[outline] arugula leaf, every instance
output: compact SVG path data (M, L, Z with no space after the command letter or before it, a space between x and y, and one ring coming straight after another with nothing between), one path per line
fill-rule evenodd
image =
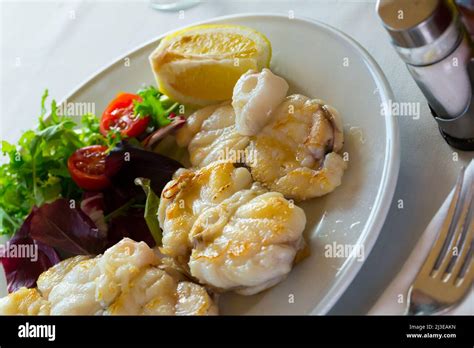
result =
M138 91L138 95L142 98L142 102L134 101L134 113L140 117L151 116L153 126L157 129L165 126L171 123L172 120L168 117L179 105L179 103L172 102L167 96L163 95L153 86L150 86Z
M161 245L162 239L162 232L158 222L157 213L160 199L150 187L150 180L145 178L135 178L135 184L141 186L145 192L147 196L144 212L144 217L146 221L148 227L157 245Z

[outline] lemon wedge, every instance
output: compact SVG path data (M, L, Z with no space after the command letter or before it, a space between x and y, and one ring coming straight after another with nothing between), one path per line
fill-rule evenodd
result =
M258 71L268 66L271 58L271 45L268 39L261 33L251 28L235 25L201 25L183 29L165 37L151 54L149 59L160 91L176 101L189 105L200 106L231 99L233 88L240 76L250 69Z

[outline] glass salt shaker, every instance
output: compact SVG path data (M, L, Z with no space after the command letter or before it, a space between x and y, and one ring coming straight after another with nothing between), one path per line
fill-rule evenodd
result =
M464 150L474 150L474 100L473 96L474 76L474 67L472 63L472 48L470 39L460 19L459 13L452 1L442 0L378 0L377 5L377 11L385 28L390 35L394 48L405 63L409 71L426 98L443 137L453 147Z

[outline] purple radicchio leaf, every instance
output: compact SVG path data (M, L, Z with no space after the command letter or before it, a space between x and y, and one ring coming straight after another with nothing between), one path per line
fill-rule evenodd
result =
M38 241L33 240L30 236L30 232L33 214L30 214L16 233L0 250L0 261L4 269L8 286L8 292L13 292L23 287L31 288L36 286L36 282L39 275L60 261L60 259L54 248Z
M40 207L34 207L32 211L32 218L31 222L30 235L34 240L39 241L66 253L70 256L75 255L83 255L98 254L103 251L106 243L106 235L98 229L90 217L74 204L65 199L58 199L52 203L44 204Z
M81 210L90 217L97 227L102 234L107 234L108 228L107 224L104 217L105 203L104 194L101 192L84 192L80 205Z
M159 128L144 139L141 144L146 149L152 149L153 145L160 141L166 136L173 133L177 129L182 126L186 123L186 119L182 116L177 116L173 114L170 114L172 121L171 123L163 127Z
M107 247L110 247L126 237L130 238L136 241L143 241L147 243L149 247L154 247L156 243L151 233L144 217L142 209L130 209L125 215L119 216L113 219L109 222L108 243Z
M137 147L133 146L126 142L122 142L113 150L109 154L106 159L106 174L111 180L115 186L122 187L132 188L137 195L142 190L134 184L135 178L140 177L150 179L151 183L150 187L159 195L164 187L171 179L175 171L183 166L178 162L166 156Z

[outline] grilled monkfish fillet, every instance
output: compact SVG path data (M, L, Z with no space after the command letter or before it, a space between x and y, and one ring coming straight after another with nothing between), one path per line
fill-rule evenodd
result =
M258 184L252 184L251 175L244 167L236 168L229 162L215 162L197 171L185 170L178 172L174 179L163 190L158 213L159 223L163 230L163 246L160 252L172 257L198 281L221 291L232 290L245 295L257 293L280 282L291 270L296 253L305 245L302 235L306 221L303 210L284 198L281 193L269 192Z
M251 139L249 150L257 160L248 162L253 178L271 190L281 192L285 197L299 200L303 200L321 196L331 192L340 185L344 171L346 167L346 163L338 152L343 148L343 133L341 120L337 111L320 100L310 99L302 95L291 95L273 112L271 120L256 136Z
M259 73L251 71L243 75L235 85L232 105L224 104L205 107L191 115L186 126L178 131L177 137L179 146L187 146L193 167L202 167L217 160L224 160L234 163L243 163L250 168L253 179L272 191L281 192L286 198L304 200L328 194L340 185L346 164L340 154L343 144L343 129L342 122L337 110L321 101L297 94L285 97L288 87L287 83L267 69Z
M38 289L22 288L0 300L0 314L7 315L17 314L32 315L40 314L65 315L203 315L217 314L217 308L206 290L199 285L183 280L160 269L160 262L154 251L143 242L138 243L126 238L110 248L102 255L93 258L78 256L63 261L41 274L37 282Z
M228 157L229 149L237 153L245 149L249 142L249 138L238 133L235 124L235 113L233 107L228 103L224 103L219 105L213 105L202 108L189 116L184 126L178 130L176 138L179 146L183 147L187 146L189 153L192 166L197 167L203 167L215 161L222 160Z
M235 121L237 132L243 135L256 135L268 122L274 109L284 100L289 87L288 83L282 78L274 74L268 69L264 68L261 72L257 72L250 70L239 78L235 86L233 92L232 103L236 116Z

